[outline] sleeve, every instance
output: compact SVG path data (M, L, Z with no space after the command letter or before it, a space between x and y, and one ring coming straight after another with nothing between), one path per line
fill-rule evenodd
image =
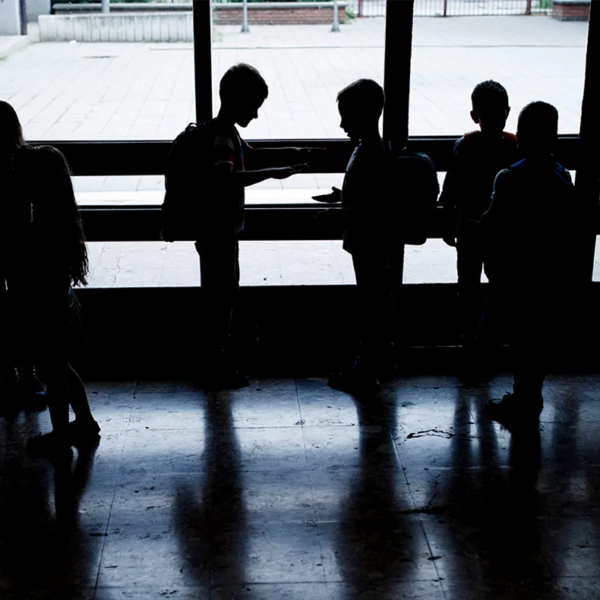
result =
M480 227L485 236L496 237L503 228L503 224L507 218L509 204L506 199L510 197L511 191L511 173L507 168L498 173L495 179L490 207L483 215L480 221Z
M213 167L216 168L222 165L229 165L233 170L234 164L234 156L235 148L233 140L228 136L224 135L220 135L215 138L214 145L214 162Z
M375 166L368 155L359 152L354 159L349 170L346 174L343 189L345 193L344 204L345 208L354 210L363 209L371 204L366 199L371 197L376 190L376 181L377 173L374 169Z
M439 200L439 204L448 209L454 209L458 206L462 185L462 163L463 147L464 138L460 138L455 144L452 155L450 168L447 172L444 182L442 191Z

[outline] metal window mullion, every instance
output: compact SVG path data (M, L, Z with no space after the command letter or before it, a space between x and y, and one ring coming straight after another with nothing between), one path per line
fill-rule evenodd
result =
M409 128L409 109L413 22L414 6L414 0L387 0L386 11L386 20L384 66L384 89L386 97L383 119L383 137L391 142L393 148L399 149L407 143ZM400 276L403 281L405 252L402 252L402 267Z
M387 0L386 17L384 72L384 89L386 96L386 104L383 117L383 136L394 144L404 145L408 137L409 103L412 47L412 39L414 0L406 0L399 2L395 0Z
M212 58L211 54L212 30L212 11L211 6L212 0L193 0L194 66L196 122L198 122L212 118L213 114L212 97Z
M585 76L580 129L580 135L579 164L576 176L576 186L591 207L596 208L598 204L598 200L600 169L600 153L597 142L600 138L600 116L597 111L600 104L600 2L591 2L586 59ZM592 282L595 253L596 239L596 228L591 236L587 245L584 258L585 278ZM594 210L594 218L598 214Z

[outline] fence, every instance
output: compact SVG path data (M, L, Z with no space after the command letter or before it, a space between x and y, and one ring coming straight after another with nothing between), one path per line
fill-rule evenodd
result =
M538 14L550 14L552 10L552 0L415 0L414 16L500 16ZM386 0L349 0L348 5L357 16L369 17L376 16L386 16Z

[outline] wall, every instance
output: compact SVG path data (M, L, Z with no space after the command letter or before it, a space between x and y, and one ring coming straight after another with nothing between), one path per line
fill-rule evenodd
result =
M44 15L39 16L40 34L40 41L45 42L61 41L96 42L193 42L193 31L192 12L188 13L110 14Z
M552 18L564 21L589 21L590 8L591 4L590 0L555 0L553 3Z
M18 0L0 0L0 35L11 36L21 35L21 24Z
M322 3L285 7L282 2L280 6L248 4L248 20L250 24L282 25L295 24L331 24L333 20L333 8L330 3ZM237 6L233 8L229 5L213 5L213 12L214 22L219 25L238 25L242 23L242 8ZM338 18L340 22L344 22L346 18L346 6L343 2L338 7Z

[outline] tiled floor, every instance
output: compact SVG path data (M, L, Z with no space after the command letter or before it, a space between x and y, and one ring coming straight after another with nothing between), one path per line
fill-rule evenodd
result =
M469 385L451 376L404 377L371 398L357 398L329 389L321 379L255 380L250 388L236 392L207 394L188 382L108 382L87 384L94 411L102 426L102 440L96 452L77 455L71 467L30 457L24 447L26 437L49 428L47 413L25 412L4 402L0 426L0 598L4 599L102 600L178 598L190 599L309 600L425 598L429 599L591 599L600 597L600 468L597 439L600 434L600 375L550 377L545 389L546 404L539 430L515 437L486 418L481 407L510 387L509 376Z

